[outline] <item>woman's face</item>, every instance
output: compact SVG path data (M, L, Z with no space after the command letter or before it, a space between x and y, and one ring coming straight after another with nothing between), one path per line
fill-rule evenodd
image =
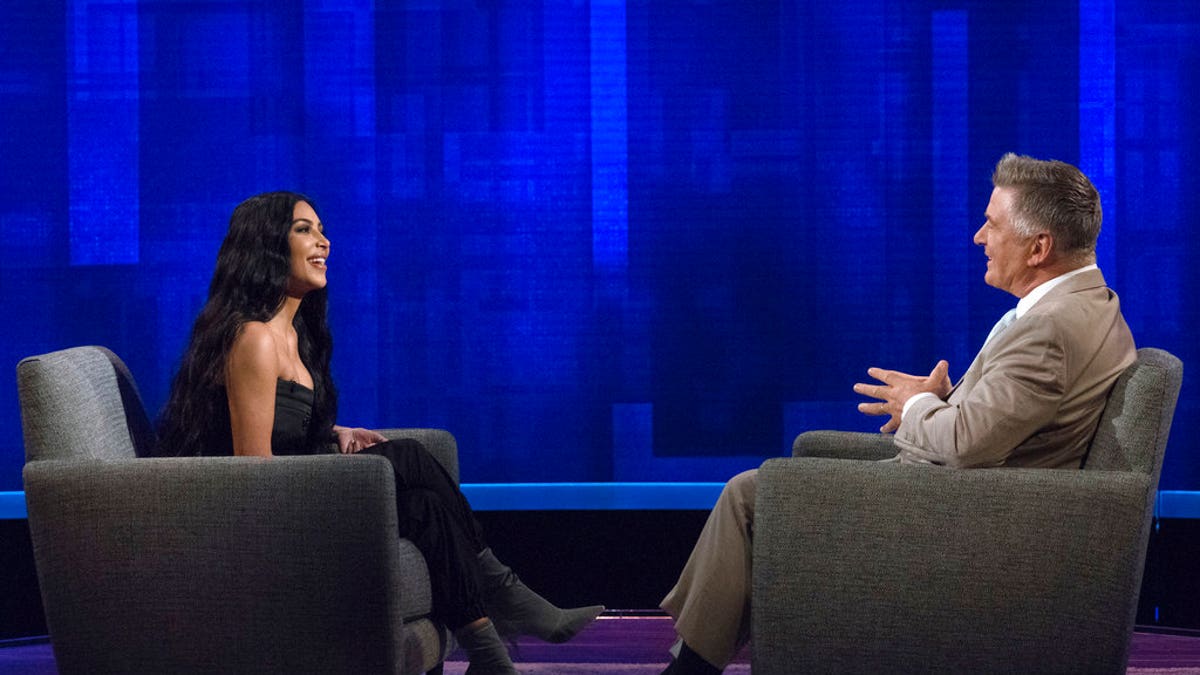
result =
M301 297L310 291L326 287L326 266L331 242L323 235L323 228L313 208L307 202L301 201L295 204L288 238L291 255L291 271L288 284L288 293L294 297Z

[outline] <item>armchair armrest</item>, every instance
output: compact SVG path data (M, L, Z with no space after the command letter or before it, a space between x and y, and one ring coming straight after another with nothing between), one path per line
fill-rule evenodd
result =
M820 430L806 432L797 436L793 444L793 457L821 457L862 460L878 460L889 459L896 456L898 451L894 445L892 436L888 434Z
M759 471L754 540L752 618L756 673L827 672L926 672L933 664L946 672L1124 672L1149 526L1147 505L1152 485L1148 476L1134 473L1022 469L951 470L935 467L811 458L767 460Z
M390 440L405 438L412 438L422 443L426 448L444 467L456 483L459 481L459 469L457 445L455 437L449 432L443 429L423 428L388 428L376 430Z
M177 458L100 461L40 461L27 464L24 474L30 526L42 595L62 672L401 672L402 630L394 482L387 460L379 456L320 456L259 458Z

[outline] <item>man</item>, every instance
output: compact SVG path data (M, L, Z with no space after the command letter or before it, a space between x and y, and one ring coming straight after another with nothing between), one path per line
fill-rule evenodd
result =
M880 431L895 432L896 461L968 468L1007 466L1079 468L1113 382L1137 358L1134 343L1115 293L1108 289L1094 259L1102 215L1098 191L1076 167L1058 161L1041 161L1008 153L997 164L992 179L994 188L982 225L973 237L988 259L985 282L1019 298L1016 308L1000 319L962 379L951 387L947 363L941 360L927 377L874 368L867 371L879 384L854 384L854 391L879 401L859 404L860 412L888 417ZM734 476L725 486L677 583L660 605L676 620L678 654L663 674L719 673L749 636L751 549L757 469Z

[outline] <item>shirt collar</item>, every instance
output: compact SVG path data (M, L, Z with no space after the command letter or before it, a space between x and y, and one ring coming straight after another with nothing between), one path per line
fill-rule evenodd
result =
M1016 318L1020 318L1042 298L1058 285L1070 278L1091 270L1097 270L1098 266L1094 263L1063 274L1040 284L1019 300L1016 307Z

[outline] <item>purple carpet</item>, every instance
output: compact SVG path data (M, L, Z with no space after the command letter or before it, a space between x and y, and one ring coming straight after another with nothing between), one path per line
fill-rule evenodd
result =
M670 659L667 651L675 637L671 622L667 617L655 616L633 617L629 616L611 617L606 616L591 625L567 645L551 645L531 639L520 639L512 653L519 670L526 675L584 675L589 674L658 675ZM1200 637L1139 632L1134 635L1128 672L1132 675L1200 675ZM731 675L744 675L750 672L750 651L747 647L724 672ZM445 667L445 675L463 675L467 665L460 654L452 654Z
M671 621L665 617L605 616L587 628L568 645L553 645L530 639L519 640L511 652L519 670L526 675L657 675L669 661L667 651L674 638ZM1190 635L1138 632L1133 637L1128 673L1132 675L1200 675L1200 634ZM0 673L7 675L57 675L50 644L42 642L0 648ZM463 675L467 665L460 654L452 654L445 667L445 675ZM750 672L748 649L725 672L731 675L744 675Z

